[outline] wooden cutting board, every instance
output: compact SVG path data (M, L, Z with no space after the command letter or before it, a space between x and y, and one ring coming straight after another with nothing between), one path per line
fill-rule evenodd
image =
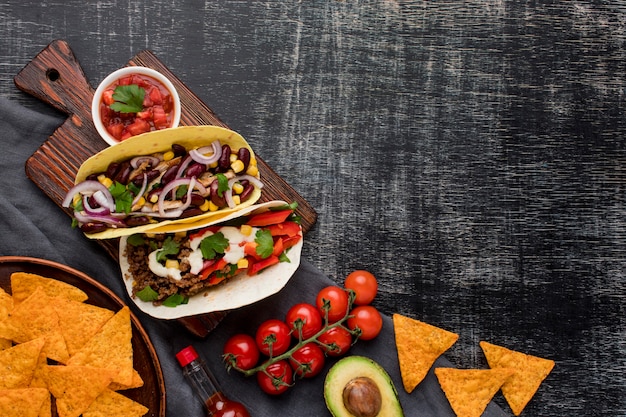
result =
M92 155L109 146L98 134L92 121L90 106L95 89L89 83L80 64L66 41L56 39L45 48L15 76L14 81L19 89L51 105L69 117L36 151L26 162L26 175L64 211L71 217L71 210L62 208L61 204L68 190L73 186L75 176L81 164ZM140 52L128 61L128 65L149 67L162 73L173 83L180 96L182 111L180 124L188 126L195 125L215 125L229 128L226 124L181 81L149 50ZM257 154L258 164L264 187L260 202L273 200L298 201L298 212L302 219L302 226L305 233L316 223L317 215L313 207L286 182ZM226 313L220 312L180 320L196 336L205 337L219 322ZM98 241L114 259L118 261L118 239Z

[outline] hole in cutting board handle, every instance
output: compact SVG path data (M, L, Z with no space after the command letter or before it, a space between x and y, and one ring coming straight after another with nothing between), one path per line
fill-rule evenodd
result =
M51 68L53 69L49 69L46 71L46 75L47 79L53 82L55 82L60 79L60 74L58 70Z

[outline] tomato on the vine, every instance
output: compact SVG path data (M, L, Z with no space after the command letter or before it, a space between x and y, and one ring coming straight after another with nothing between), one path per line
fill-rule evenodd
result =
M255 367L260 357L260 353L254 338L252 336L245 334L235 334L227 340L223 350L225 361L235 360L236 367L243 370L247 370Z
M257 330L255 340L260 352L269 356L276 356L286 352L289 348L291 341L290 328L283 321L276 319L269 319L260 325Z
M355 296L354 304L359 305L366 305L371 303L377 294L378 285L377 280L373 274L364 270L356 270L347 275L344 284L345 289L350 289L355 292Z
M344 289L337 286L327 286L319 291L316 297L316 305L324 318L324 308L325 302L329 303L328 316L328 320L331 324L341 319L347 314L349 306L349 299L348 294Z
M326 349L326 354L330 356L342 356L349 350L352 344L352 336L350 332L344 328L339 326L331 328L318 337L318 341L328 346Z
M256 372L257 382L261 389L268 394L273 395L279 395L288 390L293 383L293 371L287 360L281 360L267 366L265 371Z
M305 378L310 378L319 374L323 369L325 361L325 356L323 351L320 346L312 342L311 341L294 352L289 360L290 360L291 365L298 376Z
M292 335L296 340L299 338L299 334L296 325L297 320L300 319L302 323L301 325L302 337L303 340L311 337L317 333L322 329L323 319L318 309L313 305L306 303L299 303L291 307L286 314L286 323L292 330Z
M365 340L370 340L379 335L383 325L382 317L376 308L372 306L358 306L351 310L350 316L354 316L347 319L347 326L352 330L359 328L361 331L360 339Z

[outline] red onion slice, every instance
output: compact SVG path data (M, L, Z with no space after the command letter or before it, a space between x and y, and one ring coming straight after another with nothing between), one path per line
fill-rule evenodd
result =
M211 164L218 161L220 159L222 151L222 147L219 140L215 140L211 145L202 147L197 149L193 149L189 151L189 154L193 159L195 161L202 164ZM207 156L204 154L211 152L211 155Z
M122 220L111 215L97 215L99 214L86 215L79 212L74 212L74 216L78 222L83 223L81 224L88 223L93 221L100 222L110 224L120 227L126 227L126 224Z
M80 193L82 195L93 195L97 191L101 191L105 197L108 202L107 207L115 207L114 200L108 188L98 181L94 180L86 180L76 185L69 190L66 195L62 203L62 207L69 207L75 195Z
M147 175L144 171L143 176L143 180L142 185L140 190L133 200L131 206L131 207L135 205L141 198L146 190L148 181L147 180Z
M156 156L144 155L145 156L140 156L132 158L130 162L130 165L135 169L141 164L144 162L149 162L149 163L151 167L155 167L160 163L160 159Z
M230 209L235 208L236 205L233 199L232 190L234 184L243 180L247 180L259 189L263 187L263 183L257 178L248 174L244 174L230 179L228 182L228 189L224 193L225 200Z
M165 217L167 213L164 207L165 196L171 191L174 196L175 192L175 189L182 185L186 185L188 186L186 202L184 202L182 207L177 208L176 210L183 211L190 205L191 201L191 194L196 184L196 180L193 176L192 178L183 178L172 181L165 186L159 196L157 205L159 214L163 217Z

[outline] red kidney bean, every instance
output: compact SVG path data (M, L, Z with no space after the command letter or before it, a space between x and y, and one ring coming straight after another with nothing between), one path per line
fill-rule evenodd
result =
M249 166L251 155L249 149L245 148L246 147L242 147L238 150L237 155L238 159L242 161L244 166L243 171L241 172L245 172Z
M174 179L175 179L179 166L180 165L176 164L168 168L161 178L161 184L165 185Z
M146 172L147 181L148 183L156 179L160 174L161 173L157 170L151 170ZM137 186L137 187L141 187L143 183L143 175L138 175L132 180L133 184Z
M99 180L98 179L99 174L95 173L93 174L91 174L86 177L86 180L95 181Z
M206 171L205 167L203 164L197 163L192 163L187 169L185 175L190 178L191 177L198 177L203 173Z
M197 208L189 208L185 210L184 210L180 217L181 218L186 218L196 216L204 213L203 212L201 209Z
M98 222L89 222L81 225L80 228L83 233L97 233L102 232L108 229L108 225L104 223Z
M219 196L218 191L219 184L217 179L215 179L210 185L209 190L210 188L210 197L212 202L217 206L221 208L221 207L225 207L227 204L223 195L223 192L221 197Z
M252 184L248 183L245 187L244 185L244 189L240 195L240 201L243 202L250 198L251 195L254 190L254 186Z
M126 225L130 227L138 226L146 224L150 222L150 218L147 216L131 216L125 219L125 221Z
M120 164L116 162L111 162L113 163L110 163L105 172L106 177L111 179L115 178L119 170L120 166Z
M132 166L131 166L129 161L125 161L120 164L118 171L113 179L118 182L125 185L128 184L130 174L131 174L132 170ZM113 177L108 177L111 178Z
M202 206L205 203L205 199L201 195L196 193L192 193L191 196L191 200L190 205L196 207ZM187 201L187 196L185 195L182 199L183 203Z
M230 165L230 159L231 149L229 145L223 145L222 148L222 153L219 159L218 163L218 167L220 172L225 172L229 169Z
M179 144L173 144L171 148L172 148L172 152L173 152L175 156L185 156L187 153L185 147Z

